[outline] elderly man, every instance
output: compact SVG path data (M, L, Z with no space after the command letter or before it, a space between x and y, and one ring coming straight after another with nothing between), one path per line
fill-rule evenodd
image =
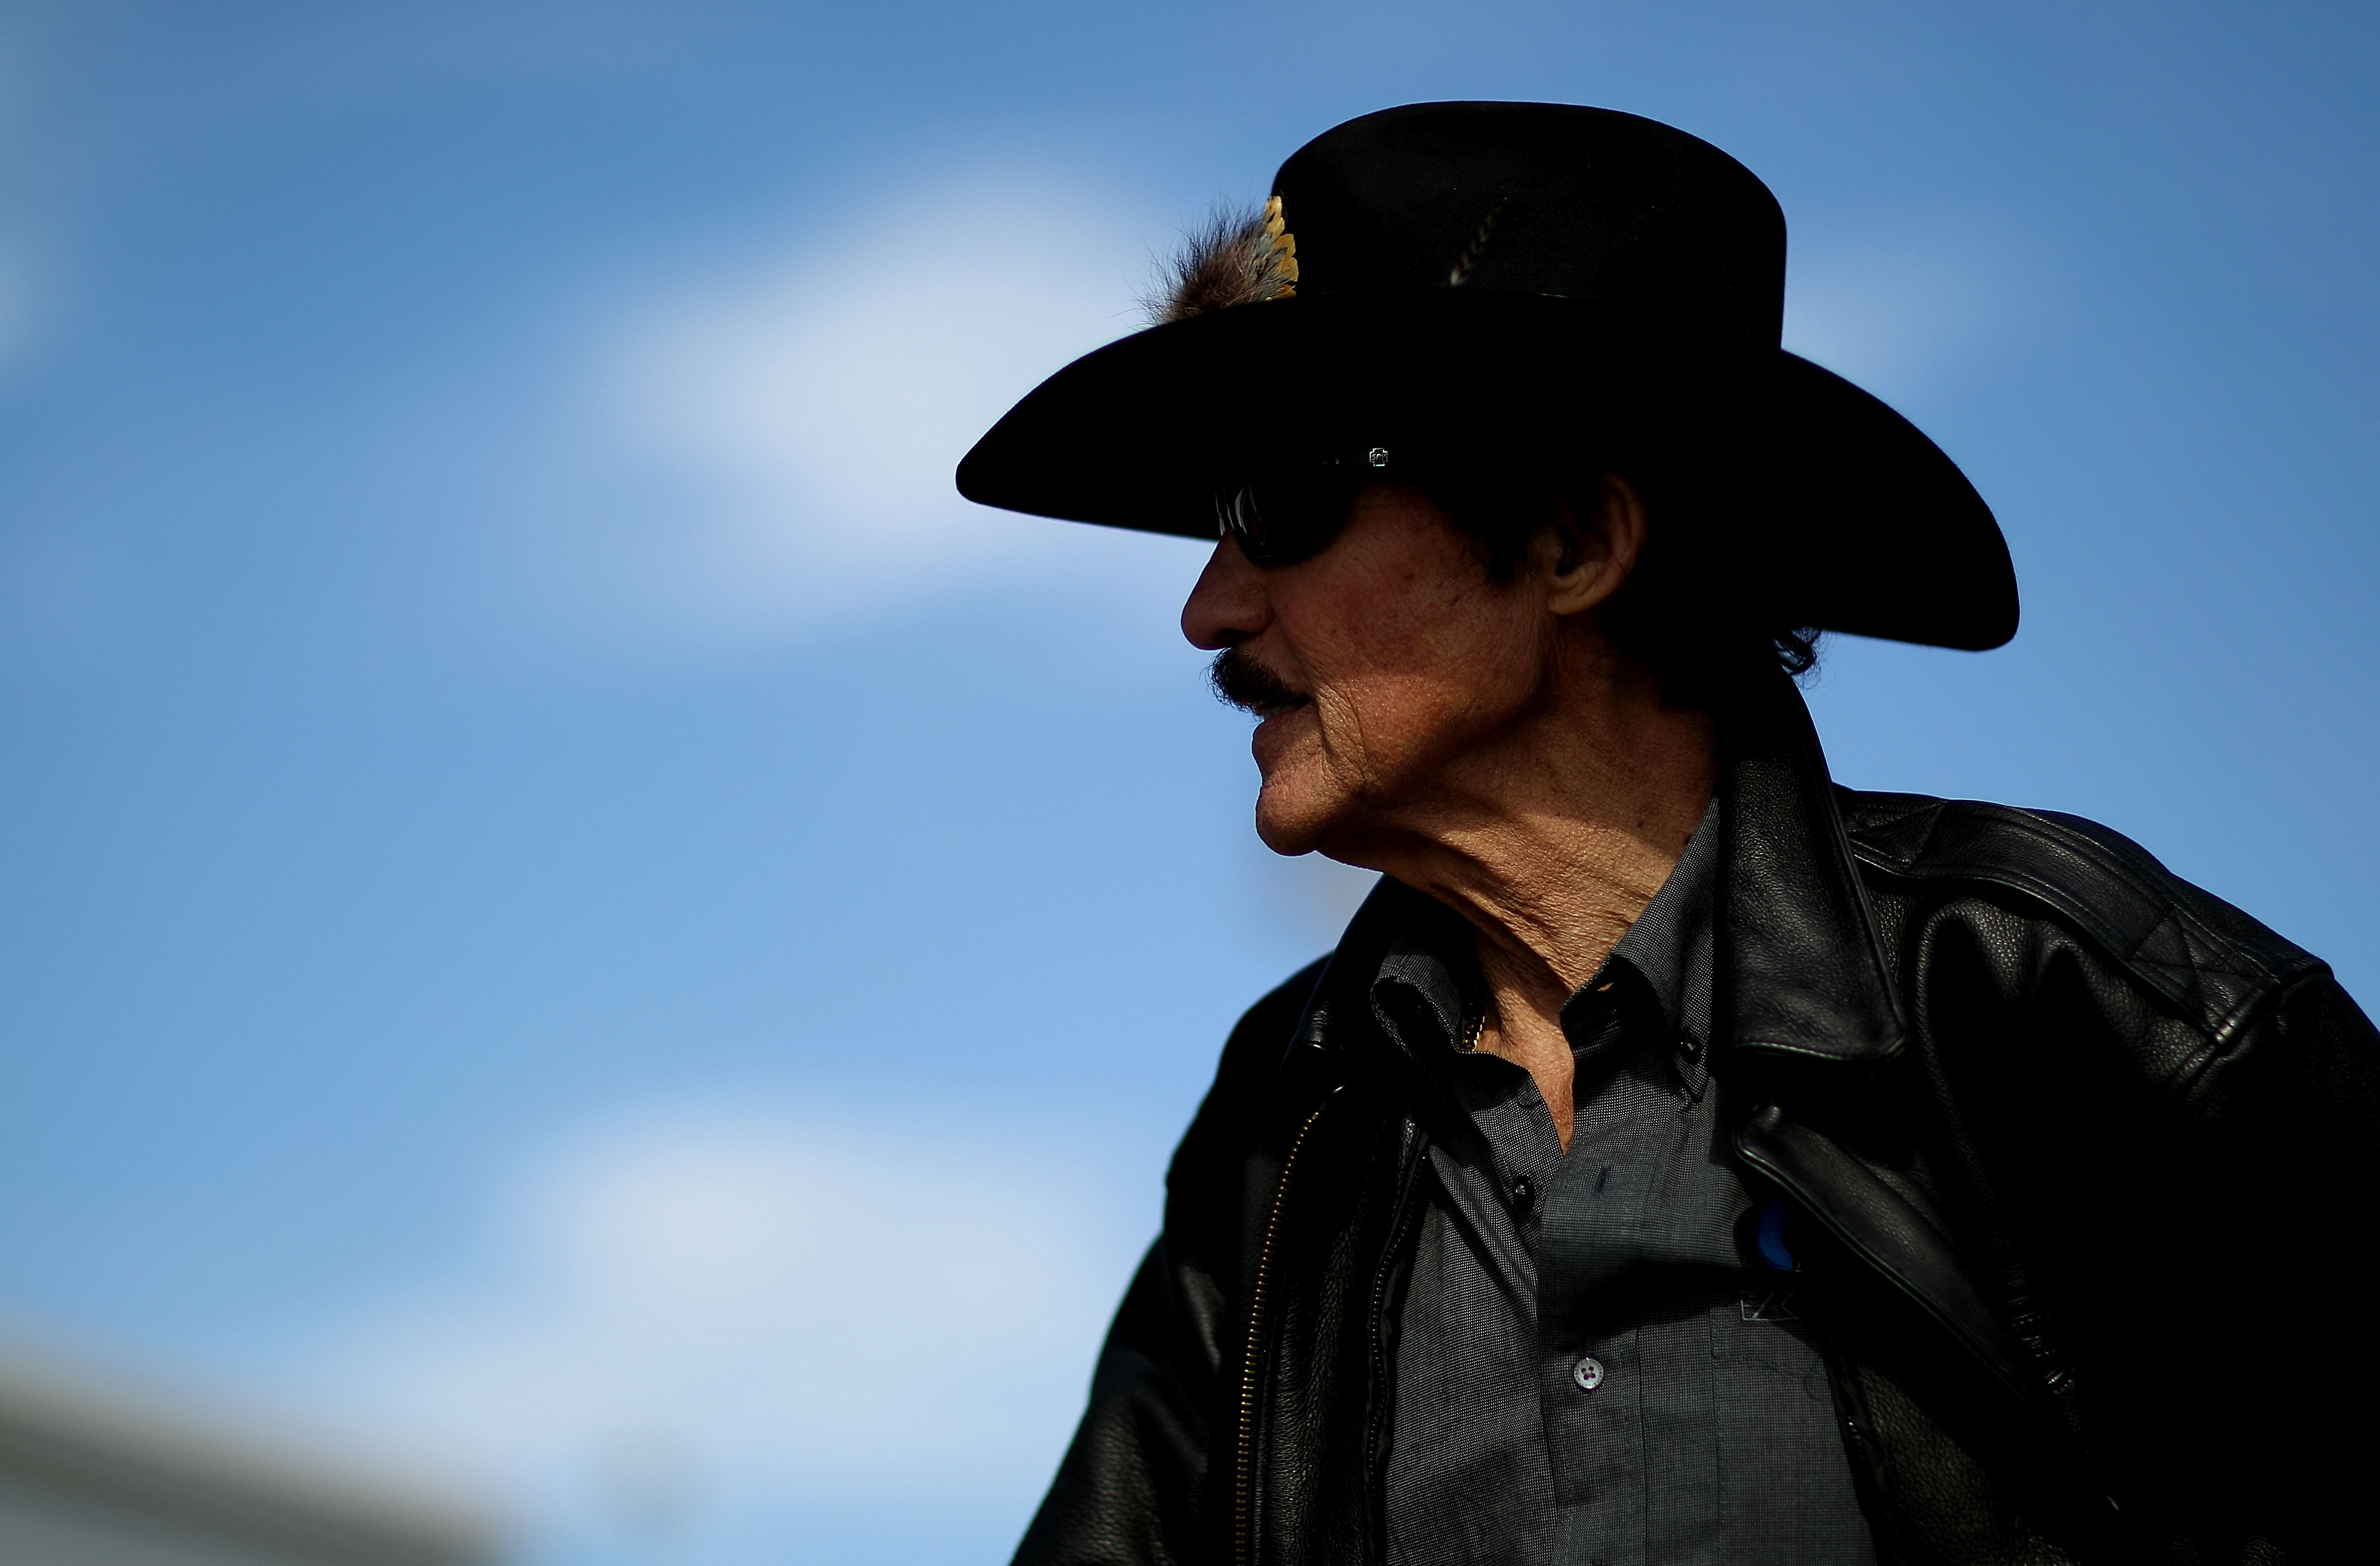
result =
M2100 827L2066 816L1834 788L1795 686L1820 628L1982 650L2014 634L2015 582L1993 516L1949 460L1882 403L1779 348L1785 228L1766 187L1716 148L1658 123L1594 108L1461 103L1397 108L1331 129L1284 164L1263 213L1199 237L1155 326L1062 370L1003 419L961 466L961 490L991 505L1219 540L1182 617L1225 698L1255 712L1265 843L1386 872L1336 949L1247 1012L1171 1169L1165 1227L1118 1314L1079 1433L1017 1559L1061 1563L1916 1563L2329 1560L2367 1543L2374 1220L2362 1165L2380 1111L2380 1037L2319 963Z

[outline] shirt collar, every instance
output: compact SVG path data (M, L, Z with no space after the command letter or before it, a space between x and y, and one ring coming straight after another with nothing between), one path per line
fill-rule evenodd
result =
M1390 880L1399 900L1396 920L1369 989L1375 1019L1407 1053L1418 1059L1433 1050L1458 1048L1471 1019L1484 1005L1484 987L1478 976L1468 926L1453 912L1425 894Z

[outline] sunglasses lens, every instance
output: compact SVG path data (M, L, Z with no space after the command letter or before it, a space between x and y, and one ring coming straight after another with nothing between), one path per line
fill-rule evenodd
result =
M1342 484L1326 480L1268 478L1215 495L1219 536L1233 537L1250 562L1262 564L1293 564L1318 553L1338 533L1351 498Z
M1217 492L1215 499L1219 538L1233 539L1249 560L1262 564L1270 561L1269 536L1255 485Z

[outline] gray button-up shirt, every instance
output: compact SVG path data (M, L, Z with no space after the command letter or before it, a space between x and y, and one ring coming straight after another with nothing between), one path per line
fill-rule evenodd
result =
M1428 1160L1435 1179L1401 1320L1388 1491L1388 1559L1401 1566L1873 1566L1874 1546L1856 1500L1822 1362L1792 1310L1791 1277L1765 1269L1744 1235L1752 1200L1724 1144L1708 1070L1717 807L1712 808L1658 895L1560 1017L1576 1060L1575 1128L1566 1155L1531 1076L1510 1061L1461 1049L1467 1019L1483 1002L1467 926L1419 894L1371 989L1379 1022L1421 1063L1446 1100Z

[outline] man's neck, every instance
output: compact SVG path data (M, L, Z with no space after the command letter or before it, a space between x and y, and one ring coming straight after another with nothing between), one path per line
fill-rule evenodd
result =
M1475 747L1450 764L1442 780L1367 832L1362 861L1438 899L1469 921L1494 1010L1480 1046L1518 1062L1536 1077L1566 1147L1570 1129L1570 1053L1558 1019L1565 1001L1593 976L1669 877L1707 808L1715 779L1714 723L1707 714L1663 705L1650 675L1592 682L1553 701L1492 745Z

